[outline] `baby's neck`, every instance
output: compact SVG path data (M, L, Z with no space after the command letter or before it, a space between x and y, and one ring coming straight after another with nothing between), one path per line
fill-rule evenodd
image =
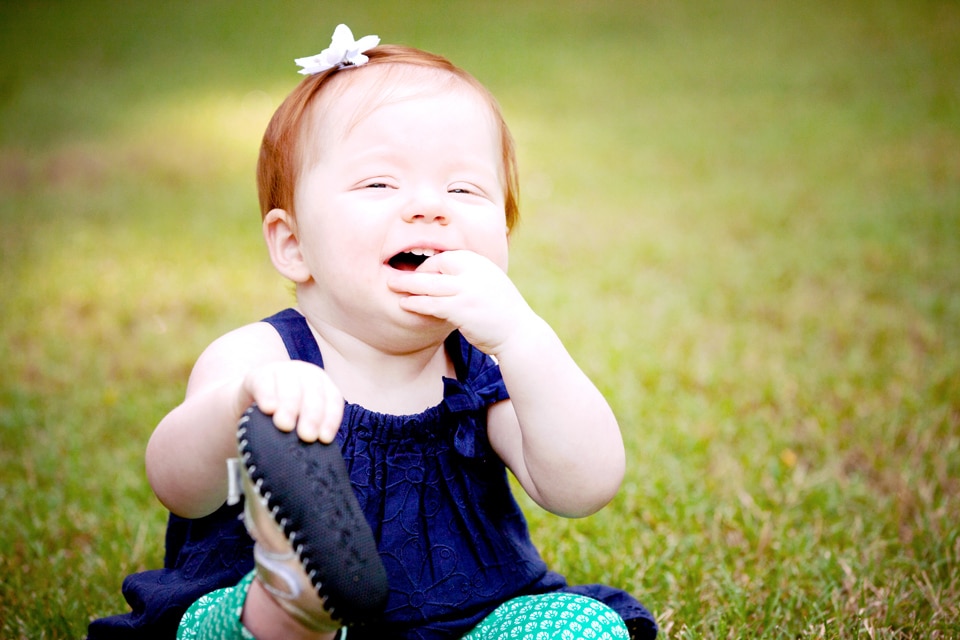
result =
M454 366L441 341L410 352L391 352L377 347L347 333L322 325L318 327L310 324L323 358L324 368L348 402L360 405L372 411L395 415L407 415L416 414L441 402L443 398L442 376L455 377Z

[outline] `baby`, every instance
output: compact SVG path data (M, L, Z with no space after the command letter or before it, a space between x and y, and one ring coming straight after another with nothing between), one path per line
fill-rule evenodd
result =
M185 400L160 422L147 447L147 475L159 499L171 512L165 570L128 577L123 590L135 611L91 624L90 637L118 637L116 630L171 629L179 624L179 637L335 638L349 632L350 638L653 638L657 628L651 614L626 592L602 585L572 586L546 567L531 541L524 518L510 491L507 469L536 503L552 513L577 518L597 512L614 496L624 476L625 454L617 422L607 402L572 359L552 329L531 309L507 275L509 234L518 217L518 187L513 142L495 99L476 79L438 55L354 36L341 24L324 53L298 62L307 76L279 107L265 133L257 169L263 233L273 266L296 286L296 307L223 335L203 352L191 373ZM224 461L237 457L237 422L242 419L240 441L247 527L257 540L255 551L233 505ZM285 460L302 458L292 473Z

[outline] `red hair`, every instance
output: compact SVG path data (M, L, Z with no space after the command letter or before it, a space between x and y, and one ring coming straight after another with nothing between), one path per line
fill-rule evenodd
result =
M307 77L287 96L274 114L263 136L257 168L257 181L261 213L264 217L271 209L278 208L293 213L295 185L303 162L302 134L309 109L323 89L330 84L330 79L343 72L355 73L362 69L335 68ZM404 64L445 71L475 89L488 104L500 133L500 140L505 181L505 215L508 229L512 229L519 216L519 184L514 142L496 100L486 87L468 73L441 56L410 47L395 45L382 45L365 52L370 60L363 67L387 64Z

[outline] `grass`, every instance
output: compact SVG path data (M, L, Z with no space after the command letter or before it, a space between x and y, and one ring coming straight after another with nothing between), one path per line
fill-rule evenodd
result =
M201 3L3 3L0 7L0 302L2 307L0 402L0 637L16 638L80 637L89 619L125 610L118 588L124 574L160 565L165 516L143 477L142 452L153 426L180 398L195 355L218 334L289 304L290 292L271 271L258 236L252 169L260 134L272 109L296 81L292 59L323 47L336 22L446 54L479 76L501 99L521 150L523 222L514 240L511 274L606 394L620 417L631 465L622 492L606 510L585 520L562 521L525 503L535 537L550 564L577 582L605 581L628 588L652 608L669 638L960 638L960 157L960 8L953 2L630 2L380 3L325 9L314 3Z

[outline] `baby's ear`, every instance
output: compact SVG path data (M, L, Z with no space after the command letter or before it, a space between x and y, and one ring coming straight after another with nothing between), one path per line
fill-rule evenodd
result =
M310 273L301 251L294 218L290 213L281 209L273 209L266 214L263 221L262 230L273 265L280 274L295 283L303 283L310 279Z

